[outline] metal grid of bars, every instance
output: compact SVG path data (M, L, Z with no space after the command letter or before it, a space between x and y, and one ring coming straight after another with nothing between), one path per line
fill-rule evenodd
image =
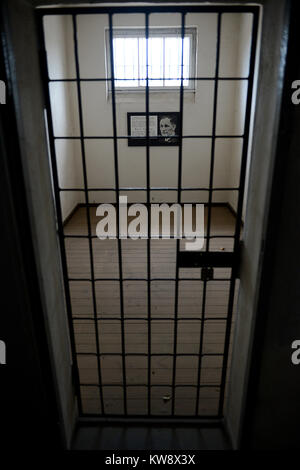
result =
M69 320L71 343L74 365L74 375L80 416L84 416L82 405L81 387L97 387L102 412L97 416L110 417L105 411L103 387L120 387L120 383L102 384L101 356L122 356L122 387L124 413L120 417L128 417L127 402L127 393L130 387L147 387L147 418L155 418L151 406L151 388L156 387L166 387L166 384L151 383L151 360L156 356L168 356L172 358L172 380L168 386L172 391L171 411L170 418L176 418L175 407L176 389L181 388L196 388L195 409L194 418L202 418L198 411L199 407L200 391L202 387L219 389L218 410L216 414L202 416L206 418L222 418L226 383L230 338L240 237L251 111L259 10L257 6L204 6L105 7L42 9L37 11L37 15L41 57L41 68L43 76L48 123L49 141L57 215L57 221L64 279L66 302ZM204 325L213 318L206 318L206 297L209 280L203 279L202 307L200 316L184 317L185 321L193 320L201 323L198 354L190 353L178 353L178 323L183 320L178 311L179 282L183 279L187 281L196 281L193 277L180 278L179 269L190 262L186 259L190 254L180 253L180 240L176 240L176 262L175 277L151 277L151 242L147 237L147 277L124 277L122 261L122 246L120 236L117 237L120 298L120 318L105 316L104 320L120 321L121 331L121 353L114 352L102 353L99 338L99 322L102 318L98 316L95 283L99 281L117 281L114 277L99 278L95 275L92 239L97 237L92 232L91 224L89 191L114 191L117 197L117 207L119 215L119 196L121 191L145 191L149 207L151 191L177 191L177 202L181 204L181 195L183 191L208 191L208 215L205 251L207 255L203 266L227 266L231 271L230 278L215 278L219 281L230 281L227 316L214 316L214 320L225 321L226 325L223 353L203 353ZM183 106L184 92L183 57L184 48L182 47L181 70L179 93L179 110L180 114L178 160L178 187L150 187L149 105L148 47L149 27L149 14L154 13L172 13L181 13L181 32L182 46L185 35L185 17L187 13L217 13L217 36L215 73L214 77L188 77L192 80L214 81L213 116L212 135L183 135ZM119 182L118 140L130 137L117 135L116 100L113 45L113 16L118 13L141 13L145 14L146 64L145 108L146 112L146 187L121 187ZM77 15L92 14L108 14L109 22L110 62L110 77L80 79L77 30ZM221 21L223 13L253 13L250 61L248 77L219 77L219 68ZM72 15L76 78L49 79L43 27L43 16L56 15ZM102 81L109 82L111 87L113 128L110 136L84 136L81 85L84 81ZM216 135L217 105L218 84L221 80L231 81L246 80L248 83L244 131L242 135ZM135 317L126 316L126 321L146 320L148 341L146 353L130 353L125 349L124 283L127 281L147 282L147 316ZM77 90L80 136L54 136L49 88L51 82L75 82ZM182 148L183 140L189 138L212 138L209 187L182 188ZM112 139L114 151L115 188L88 188L85 148L85 139ZM243 139L239 187L213 188L213 180L216 138ZM55 139L79 139L81 148L84 188L60 188L59 183L55 149ZM96 352L79 353L87 356L92 355L96 357L98 378L97 384L80 382L74 330L74 322L81 319L94 321ZM214 191L237 191L238 201L234 235L211 235L212 200ZM87 230L87 235L66 235L64 231L60 198L60 193L66 191L83 191L85 199ZM65 243L66 238L83 238L88 240L90 267L90 277L81 278L69 276ZM159 316L151 317L151 284L156 281L175 281L175 298L174 317ZM93 315L89 317L73 316L69 282L87 281L91 284ZM154 353L151 347L152 321L172 321L174 325L173 353ZM176 363L179 356L197 357L197 385L176 384ZM147 360L147 383L137 384L127 383L126 358L132 356L145 356ZM222 358L222 371L220 385L201 383L202 361L205 356L218 356ZM225 254L210 252L210 241L214 238L233 238L234 244L232 256L221 259ZM148 227L150 227L150 211L148 211Z

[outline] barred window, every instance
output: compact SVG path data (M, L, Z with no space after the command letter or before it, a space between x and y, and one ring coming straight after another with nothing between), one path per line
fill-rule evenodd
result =
M183 41L181 28L150 28L148 40L148 81L149 87L159 89L178 89L181 84L181 66L183 65L183 87L194 90L195 63L196 61L196 28L186 28ZM130 90L143 89L146 85L146 44L145 29L128 29L114 28L113 33L114 69L115 87L119 90ZM107 31L107 45L109 49L109 31ZM182 63L182 43L183 45L183 64Z

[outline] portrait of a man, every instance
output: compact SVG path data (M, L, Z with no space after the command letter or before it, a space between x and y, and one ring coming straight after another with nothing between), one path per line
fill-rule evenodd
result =
M175 141L176 140L177 130L177 120L176 116L170 115L163 115L160 117L159 124L159 135L163 137L166 143L171 143Z

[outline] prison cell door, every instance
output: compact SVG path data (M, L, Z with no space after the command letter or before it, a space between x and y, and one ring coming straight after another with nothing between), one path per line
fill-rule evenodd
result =
M181 6L141 7L76 7L38 10L41 63L45 92L51 162L64 281L74 367L74 377L80 415L109 418L218 419L222 417L226 391L238 265L253 86L258 17L258 6ZM205 243L201 252L184 250L184 240L142 238L138 240L123 239L118 224L116 239L101 240L96 236L97 206L102 203L112 204L120 212L119 196L128 196L128 203L144 203L148 209L148 224L151 224L150 208L152 203L203 203L205 207ZM151 37L159 37L162 27L172 37L179 37L180 70L165 67L167 55L159 54L162 77L155 75ZM126 28L130 38L143 38L132 42L132 48L142 44L144 54L137 53L145 68L133 64L130 77L115 65L117 43ZM153 116L169 116L177 114L177 128L170 145L152 133ZM133 145L128 125L128 115L145 116L145 134L134 136L139 145ZM184 38L194 30L196 38L189 50L189 63L185 55Z

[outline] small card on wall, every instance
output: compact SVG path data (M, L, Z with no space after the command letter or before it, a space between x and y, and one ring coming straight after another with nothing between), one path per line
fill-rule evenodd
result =
M148 114L149 130L149 146L179 146L179 126L180 112L160 112L156 113L152 112ZM135 113L127 113L128 137L128 146L147 146L146 129L146 113L137 112Z

